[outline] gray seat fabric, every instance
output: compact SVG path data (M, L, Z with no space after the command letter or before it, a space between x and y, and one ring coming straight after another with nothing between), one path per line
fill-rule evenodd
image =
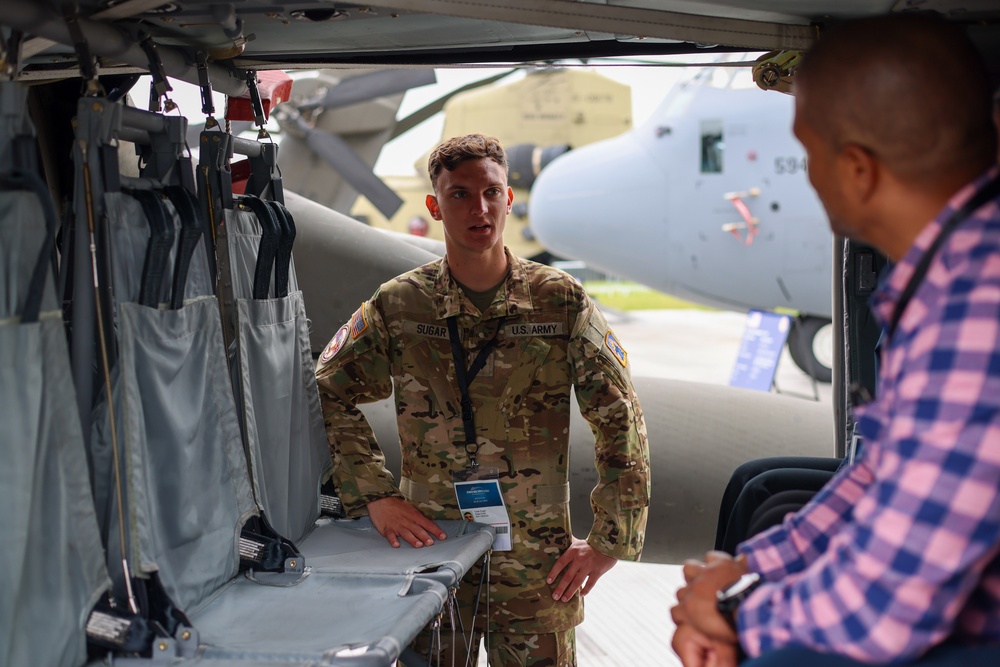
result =
M398 576L360 575L339 575L314 573L293 588L261 586L244 579L236 580L215 599L190 615L201 636L201 655L208 658L281 659L291 661L316 661L322 665L372 667L393 665L404 647L438 614L447 598L448 590L437 582Z
M104 193L108 224L108 232L113 260L111 264L112 295L115 305L113 312L114 322L119 326L120 304L135 302L139 299L144 257L150 236L149 225L140 203L130 195L119 192ZM97 395L92 416L92 435L90 441L90 449L95 501L102 534L107 536L118 531L111 497L113 481L112 446L106 393L102 392ZM185 299L189 300L212 294L204 244L199 244L193 256L185 288ZM163 303L169 302L176 251L176 243L167 264L167 271L161 286L159 301ZM115 405L122 405L120 367L116 365L110 369L112 378L112 399ZM180 221L171 203L165 203L172 215L176 234L180 228ZM111 541L110 548L117 554L117 546Z
M121 431L128 474L127 511L132 537L129 558L141 575L156 572L170 598L183 610L199 604L237 574L239 562L238 536L245 521L257 511L252 496L226 364L217 300L207 296L178 310L160 310L129 303L120 304Z
M0 469L0 533L5 537L0 547L0 665L34 665L77 666L86 659L85 623L89 612L109 584L93 505L83 442L70 371L66 340L50 274L46 277L39 321L27 323L20 320L26 290L45 235L44 217L36 195L21 191L0 191L0 299L0 456L4 462Z
M295 542L304 538L320 515L320 487L324 475L332 465L327 443L309 343L308 324L301 292L294 292L281 299L239 299L237 303L238 355L245 430L256 497L271 525L280 534Z
M353 520L339 520L321 519L312 533L298 545L306 561L315 571L344 573L413 574L440 582L447 587L454 587L491 546L494 537L492 528L486 525L459 520L437 522L446 533L448 539L416 549L404 541L399 548L387 548L386 540L375 529L368 518Z
M289 265L289 294L280 298L252 299L252 288L262 227L252 211L238 207L226 213L232 288L237 307L234 314L237 334L237 347L231 354L234 378L233 383L242 412L241 424L245 435L255 497L272 527L281 535L295 542L307 534L320 514L319 489L332 464L327 445L308 336L308 324L301 292L297 291L294 264ZM271 271L269 294L273 295L275 273Z
M113 260L111 264L120 360L112 369L112 397L117 410L117 429L122 449L123 471L129 471L124 509L130 529L126 556L138 577L157 572L168 594L181 607L198 602L237 573L239 560L234 541L244 521L256 512L247 482L240 434L221 343L217 302L211 296L203 244L196 249L184 290L189 305L178 310L158 310L133 303L138 297L149 230L143 209L133 197L120 193L104 193ZM112 491L114 476L109 411L103 391L94 409L91 454L95 483L95 501L111 563L120 560L116 506ZM168 302L176 242L160 290L160 302ZM125 594L124 576L115 568L111 568L119 596ZM176 231L181 224L171 204L165 202ZM174 471L149 485L145 476L158 476L160 471ZM156 555L176 549L177 553L159 563ZM194 495L203 498L195 506L183 500ZM227 511L235 512L236 519L228 518Z

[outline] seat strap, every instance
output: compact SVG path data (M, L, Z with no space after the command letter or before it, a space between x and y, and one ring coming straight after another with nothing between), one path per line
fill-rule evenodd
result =
M281 227L282 232L274 262L274 270L275 298L287 297L289 290L291 254L296 234L295 224L291 213L284 205L276 201L268 201L267 204L272 210Z
M12 173L0 175L0 185L1 189L22 190L35 194L42 208L46 224L46 233L29 282L21 317L22 323L38 322L44 291L46 274L52 268L53 252L55 243L56 213L46 186L35 173L21 171Z
M282 233L282 229L271 208L267 206L263 200L253 196L245 196L240 199L240 203L245 204L258 218L262 230L254 274L252 293L252 299L267 299L268 295L272 267L279 248Z
M201 209L193 193L183 186L169 186L164 189L164 193L174 206L180 219L181 230L175 262L170 307L175 310L180 308L183 304L184 295L187 277L194 252L203 234L204 226Z
M148 243L142 272L139 301L141 305L157 308L174 238L174 225L159 194L149 190L134 189L127 192L137 200L142 207L150 228L150 238Z

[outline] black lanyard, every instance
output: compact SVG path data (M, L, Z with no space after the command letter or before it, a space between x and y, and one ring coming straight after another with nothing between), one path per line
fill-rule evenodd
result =
M890 341L905 310L914 294L927 273L934 256L948 236L964 221L970 217L975 211L1000 194L1000 173L976 193L961 207L952 213L942 224L942 228L937 237L922 257L905 287L894 310L892 319L887 330L887 336Z
M465 437L464 447L469 457L469 468L478 468L478 461L476 455L478 451L476 436L473 406L469 392L469 387L483 367L496 343L506 318L501 316L493 337L482 347L471 365L466 370L465 361L465 354L458 335L457 316L448 317L448 328L456 372L456 378L461 395L461 406Z

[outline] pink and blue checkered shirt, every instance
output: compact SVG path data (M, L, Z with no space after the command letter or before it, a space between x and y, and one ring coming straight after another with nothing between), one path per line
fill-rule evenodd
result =
M905 311L894 335L882 351L876 401L855 411L865 447L859 461L841 470L811 503L776 527L739 545L752 571L759 572L765 581L738 609L739 641L750 656L792 644L868 662L887 662L915 658L948 638L967 643L1000 642L1000 201L994 199L963 221L941 247ZM928 225L872 298L873 310L883 326L889 321L902 290L947 217L987 182L997 169L955 195L938 218Z

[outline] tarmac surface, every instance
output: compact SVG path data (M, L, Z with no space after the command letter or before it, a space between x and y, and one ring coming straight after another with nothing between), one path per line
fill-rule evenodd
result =
M586 599L586 619L577 629L577 663L582 667L680 667L680 662L669 646L674 628L668 611L675 602L675 591L683 582L680 564L665 564L620 562L600 580ZM604 309L615 332L627 350L634 377L656 377L723 385L728 384L739 350L746 318L742 313L694 310L671 310L616 312ZM774 383L777 391L786 395L831 406L831 385L815 383L795 365L785 349L779 360ZM480 653L479 666L486 666L485 653Z

